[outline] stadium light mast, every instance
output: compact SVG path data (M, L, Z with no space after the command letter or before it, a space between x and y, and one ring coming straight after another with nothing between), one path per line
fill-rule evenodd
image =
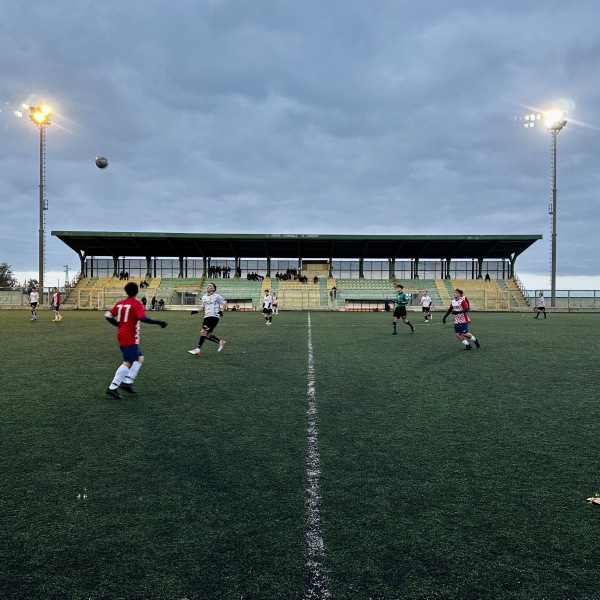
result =
M567 125L567 113L559 109L550 109L540 114L531 114L524 117L525 123L525 127L533 127L536 122L543 119L546 129L551 135L551 168L552 198L549 210L551 217L551 299L550 306L555 307L556 299L557 227L557 134Z
M39 145L39 251L39 266L38 285L41 295L40 301L44 303L44 283L45 261L45 224L46 226L45 212L48 208L45 190L45 130L51 123L52 108L46 105L36 107L30 106L29 111L30 120L38 127L40 132Z
M566 112L554 109L544 112L544 119L547 130L551 135L552 146L551 163L552 189L552 197L551 214L552 218L551 239L551 307L555 307L556 297L556 266L557 244L557 231L556 227L557 219L557 188L556 184L557 176L557 135L567 123Z

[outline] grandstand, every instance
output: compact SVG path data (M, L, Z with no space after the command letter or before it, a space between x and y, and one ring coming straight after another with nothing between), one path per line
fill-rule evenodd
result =
M184 309L198 304L208 282L213 282L217 285L218 293L227 299L230 308L237 304L240 310L260 310L262 306L262 296L266 288L279 297L279 310L384 311L385 299L395 299L397 283L402 283L410 301L409 309L420 310L420 297L426 289L433 301L433 310L445 310L449 304L455 288L463 289L473 310L498 311L520 310L529 307L529 300L523 293L515 279L485 281L462 279L389 279L385 280L328 278L317 282L279 281L266 277L261 281L251 281L239 278L198 279L170 278L156 278L148 280L149 287L140 290L139 298L146 297L149 305L151 298L164 299L166 309ZM116 277L103 277L97 278L83 277L71 292L65 303L65 307L102 310L110 307L122 297L125 282ZM332 299L331 290L334 286L337 290L336 297ZM140 284L141 278L130 278Z
M119 269L133 275L130 280L139 282L145 279L150 285L141 291L140 297L163 299L167 308L181 308L199 303L212 264L234 273L235 277L215 277L219 293L243 310L261 309L263 291L268 288L278 296L280 310L326 310L371 311L383 310L386 297L393 299L398 281L402 283L414 309L418 309L421 292L428 289L435 310L446 309L456 287L463 288L475 310L519 310L529 306L528 295L515 274L516 257L542 236L360 236L269 234L264 235L74 232L51 232L78 253L81 263L79 281L66 300L67 305L93 309L108 307L123 295L123 281L116 276ZM281 273L295 275L291 278L280 278ZM330 294L333 287L338 291L335 298ZM484 280L483 273L491 274L490 280ZM244 256L264 257L244 260ZM270 275L277 270L278 278Z

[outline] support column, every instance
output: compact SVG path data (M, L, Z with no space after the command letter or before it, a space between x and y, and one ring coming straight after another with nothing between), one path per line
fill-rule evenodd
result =
M271 277L271 261L270 257L267 257L266 261L267 261L266 277Z
M359 279L364 279L364 269L363 271L364 263L364 259L362 256L359 260Z
M514 277L515 269L516 255L514 255L514 256L510 258L510 267L509 278L513 278Z
M87 276L85 258L85 253L81 254L78 253L80 261L80 272L82 277L86 277Z
M207 274L207 257L205 256L204 255L202 259L203 261L203 267L202 274L202 278L206 278Z
M178 276L179 278L183 278L183 263L184 259L183 256L179 256L179 272Z
M478 272L477 279L481 279L483 278L482 274L483 266L483 258L478 258Z
M113 256L113 277L116 277L118 273L118 261L119 257L117 256Z
M415 258L414 260L413 271L413 279L419 279L419 275L418 271L419 267L419 258Z
M445 272L445 279L451 279L450 272L450 267L451 259L449 258L446 259Z
M240 264L240 259L237 255L235 258L234 256L234 278L239 278L241 277Z
M151 256L146 256L146 272L145 276L146 278L150 278L151 276Z
M333 261L332 256L329 260L329 268L328 277L331 278L333 277Z

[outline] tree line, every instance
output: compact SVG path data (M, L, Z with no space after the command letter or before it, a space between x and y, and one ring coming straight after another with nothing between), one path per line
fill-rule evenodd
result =
M5 263L0 263L0 288L18 289L21 287L19 283L15 277L11 266L4 262ZM29 289L33 287L37 287L38 283L37 279L29 279L26 284L25 287Z

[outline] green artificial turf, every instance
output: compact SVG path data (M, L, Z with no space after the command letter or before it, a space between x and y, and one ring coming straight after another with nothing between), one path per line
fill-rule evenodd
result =
M135 384L139 395L116 401L103 393L121 361L114 330L98 312L67 311L61 323L52 323L51 313L40 310L38 322L30 322L26 311L0 311L2 336L1 383L0 597L10 599L301 599L310 580L306 564L307 340L307 313L279 313L268 328L258 313L227 313L216 333L228 341L223 353L207 342L200 358L186 353L196 345L202 318L166 311L167 329L142 324L142 348L147 359ZM380 313L315 313L311 313L320 457L321 510L328 589L333 599L404 598L518 599L533 598L594 598L600 588L600 572L595 550L600 508L584 501L600 489L596 442L599 422L596 332L600 315L559 314L537 322L528 314L473 314L471 329L483 344L467 354L438 314L426 325L418 313L409 313L417 333L399 323L397 336L391 336L391 316Z

